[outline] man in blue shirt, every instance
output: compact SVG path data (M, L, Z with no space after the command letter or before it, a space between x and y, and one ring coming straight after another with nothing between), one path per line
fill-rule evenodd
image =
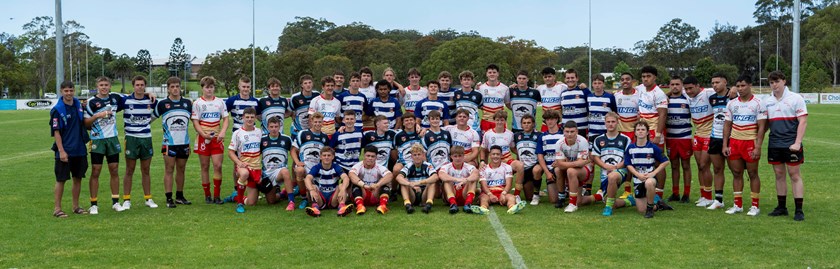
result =
M85 144L90 140L84 127L83 110L80 101L74 97L75 91L73 83L65 81L61 85L61 91L62 97L56 105L50 112L50 118L51 134L54 138L55 142L52 148L55 153L55 169L56 183L54 191L55 207L53 216L65 219L68 215L61 210L61 203L65 182L72 177L72 196L73 212L77 214L87 214L88 212L79 206L79 201L81 182L88 168L87 155Z

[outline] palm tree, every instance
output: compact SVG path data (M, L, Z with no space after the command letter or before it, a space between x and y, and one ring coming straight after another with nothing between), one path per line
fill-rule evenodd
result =
M113 61L108 64L109 70L116 76L120 78L122 84L120 92L125 94L125 78L131 75L134 70L135 65L131 58L127 54L123 54Z

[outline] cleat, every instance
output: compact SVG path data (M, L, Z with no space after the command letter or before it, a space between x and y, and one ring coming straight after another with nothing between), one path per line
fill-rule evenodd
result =
M120 212L124 211L124 209L119 203L114 203L112 206L112 210L113 208L116 212Z
M176 208L177 206L174 200L171 199L167 199L166 204L167 207L170 208Z
M89 214L93 215L97 215L98 213L98 205L94 205L90 207L88 211L89 213Z
M535 194L535 196L534 194L530 203L533 206L535 206L539 204L539 202L540 196Z
M149 200L146 200L144 204L150 208L156 208L159 206L151 199L147 199Z
M300 205L297 207L300 209L305 209L307 207L308 203L308 201L304 199L305 200L302 200Z
M306 207L305 210L308 215L314 217L320 217L321 213L319 209L314 207Z
M205 197L205 203L208 204L212 204L214 203L213 199L209 196Z
M611 207L605 207L602 213L603 216L611 216L612 214L613 208Z
M566 213L570 213L575 212L578 208L577 206L573 204L568 204L564 211Z
M593 196L593 197L595 200L596 201L603 201L604 196L604 192L603 191L599 189Z
M185 198L176 198L175 201L176 204L191 205L192 203Z
M239 213L243 213L245 212L245 208L243 204L239 203L238 205L237 203L236 212Z
M489 209L484 208L476 205L472 205L474 206L471 206L471 211L480 215L484 215L489 214Z
M466 213L470 214L473 213L470 206L468 205L464 205L463 207L463 211Z
M686 195L682 196L682 197L680 201L682 203L689 203L690 199L690 196L689 195Z
M734 206L733 206L725 211L726 214L734 214L739 213L743 211L742 207Z
M122 205L123 210L129 210L131 206L131 204L130 200L125 200Z
M459 212L457 204L451 204L449 209L449 213L451 214L455 214Z
M383 215L387 213L389 210L386 205L381 205L376 208L376 212Z
M676 201L680 201L680 199L679 195L675 194L673 194L666 200L669 202Z
M413 214L415 210L414 209L412 205L410 204L406 204L405 207L407 214Z
M644 217L647 218L653 218L654 216L654 211L652 207L648 207L646 210Z
M542 189L544 190L539 191L538 195L541 196L546 196L547 194L547 189Z
M426 214L430 213L432 206L432 204L430 203L426 203L422 209L421 211Z
M796 210L794 216L794 220L797 221L804 221L804 212L800 210Z
M566 200L565 198L563 199L557 199L559 200L555 203L554 207L560 209L558 208L563 208L566 204Z
M747 214L749 216L758 216L760 212L760 210L759 208L755 206L751 206Z
M661 199L657 205L657 210L673 210L673 207L669 205L662 200Z
M516 195L515 198L516 203L518 203L522 201L520 196L518 195Z
M354 205L352 204L348 204L344 206L339 208L336 216L343 217L351 213Z
M714 200L710 200L703 197L702 197L694 204L698 207L707 207L712 204Z
M519 212L523 209L524 209L526 205L524 201L520 201L515 205L507 210L507 213L510 214L515 214Z
M719 201L715 200L713 200L709 206L705 209L712 210L714 210L722 208L726 205L725 204Z
M218 205L224 204L224 202L221 198L220 200L220 197L215 197L213 200L214 203Z
M359 215L364 215L366 212L366 207L364 205L360 204L356 207L356 214Z
M236 197L237 197L237 192L234 191L232 194L227 197L226 196L223 200L223 202L228 203L234 202Z
M621 194L618 198L620 199L624 199L628 197L629 195L630 197L632 193L630 192L625 191L625 192Z
M788 216L788 212L787 208L778 208L778 207L768 214L768 216Z
M287 206L286 209L286 211L294 211L295 209L295 205L294 201L290 201Z

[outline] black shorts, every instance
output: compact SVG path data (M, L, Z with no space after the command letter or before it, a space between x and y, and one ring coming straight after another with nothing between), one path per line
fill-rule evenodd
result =
M645 198L646 196L647 190L645 185L643 181L642 183L633 183L634 189L634 197L637 198ZM653 201L648 201L651 202Z
M768 163L774 165L779 164L798 165L804 163L804 148L797 152L793 152L788 148L769 148L767 156L768 159Z
M84 178L88 167L87 156L78 156L76 157L68 157L68 162L63 162L58 159L55 159L55 167L54 167L56 179L57 182L63 182L68 180L72 178Z
M708 154L713 155L722 155L722 145L723 140L718 138L711 138L709 144L708 150Z
M165 156L176 158L179 159L188 159L191 151L189 145L176 145L170 146L164 145L163 147L162 145L161 153L166 155Z
M91 160L91 164L94 165L102 165L104 160L108 160L107 161L108 164L117 163L119 162L119 158L120 154L115 154L107 156L105 156L99 153L91 152L90 154Z
M528 183L526 182L536 181L535 176L534 178L533 170L538 164L529 168L524 169L523 173L523 184Z
M257 190L262 193L264 194L268 194L270 192L275 189L275 187L273 183L270 179L263 178L257 185Z
M410 201L412 205L417 206L418 206L425 202L422 198L423 193L426 191L426 185L421 185L419 186L420 190L418 191L417 191L412 188L408 191L414 191L414 199Z

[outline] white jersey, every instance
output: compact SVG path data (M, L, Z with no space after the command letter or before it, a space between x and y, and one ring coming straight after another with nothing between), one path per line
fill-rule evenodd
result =
M695 97L691 97L685 94L689 101L689 107L692 120L695 130L695 136L705 138L709 138L711 134L713 121L713 113L709 98L709 97L717 94L712 88L707 88L700 91Z
M543 111L554 110L561 111L561 92L568 90L568 85L561 83L556 83L553 87L549 87L545 84L537 86L537 89L541 96L541 100Z
M469 163L463 163L460 168L456 168L451 162L444 165L438 169L438 173L443 173L456 178L465 179L469 177L472 172L477 168ZM460 184L455 184L458 185Z
M622 90L617 90L614 94L616 101L616 112L619 116L619 122L617 129L621 132L634 132L634 125L639 119L639 106L640 92L633 88L633 92L629 94L624 94Z
M243 128L233 133L231 141L228 148L230 150L234 150L240 160L248 165L251 170L260 170L262 167L260 142L261 144L262 130L255 127L253 130L248 131Z
M662 90L657 86L648 91L644 85L640 85L636 87L636 91L641 93L638 104L638 111L642 119L649 124L651 130L656 130L659 120L663 121L668 119L659 119L658 109L663 108L667 110L668 108L668 98Z
M514 136L511 131L506 129L503 133L496 133L493 128L485 132L482 141L482 147L489 151L492 146L500 146L502 150L502 157L503 163L511 159L510 145L512 144Z
M405 95L403 98L405 111L408 113L413 113L417 103L422 100L428 97L428 89L425 87L421 87L417 90L410 90L408 86L405 89Z
M483 98L482 103L482 119L486 121L493 121L493 114L498 111L503 111L505 108L505 104L510 103L510 96L509 87L500 82L495 86L491 86L486 82L479 85L476 89L480 94L481 92Z
M557 161L564 161L566 160L571 162L576 161L579 159L586 160L589 158L590 152L590 148L588 140L581 135L577 135L575 142L571 145L567 142L565 138L558 140L556 144L556 150L555 157ZM585 166L591 171L592 165L591 162Z
M464 148L466 154L472 153L473 148L481 147L480 146L481 139L477 132L470 127L466 130L462 130L458 129L457 125L449 125L442 128L447 131L451 134L452 138L452 146L460 146Z
M193 107L191 119L198 120L201 128L206 132L213 132L218 134L222 131L220 125L221 119L229 116L225 102L220 98L215 97L211 100L207 100L201 97L193 103Z
M341 102L336 98L334 96L330 99L325 99L322 94L314 98L311 102L309 108L309 114L314 114L315 112L319 112L323 114L322 132L326 133L328 135L332 135L335 131L335 121L336 117L341 111Z
M485 166L483 170L481 170L480 175L480 181L486 181L487 186L490 188L504 188L506 185L506 180L513 177L512 168L511 166L503 162L502 162L499 167L493 168L489 165Z
M375 83L374 85L370 85L367 87L360 88L359 91L363 94L364 94L367 100L372 100L377 97L376 96Z
M375 163L373 168L367 168L364 166L364 162L359 162L351 168L349 172L357 175L366 185L373 184L377 183L382 178L391 173L387 168L383 166Z

